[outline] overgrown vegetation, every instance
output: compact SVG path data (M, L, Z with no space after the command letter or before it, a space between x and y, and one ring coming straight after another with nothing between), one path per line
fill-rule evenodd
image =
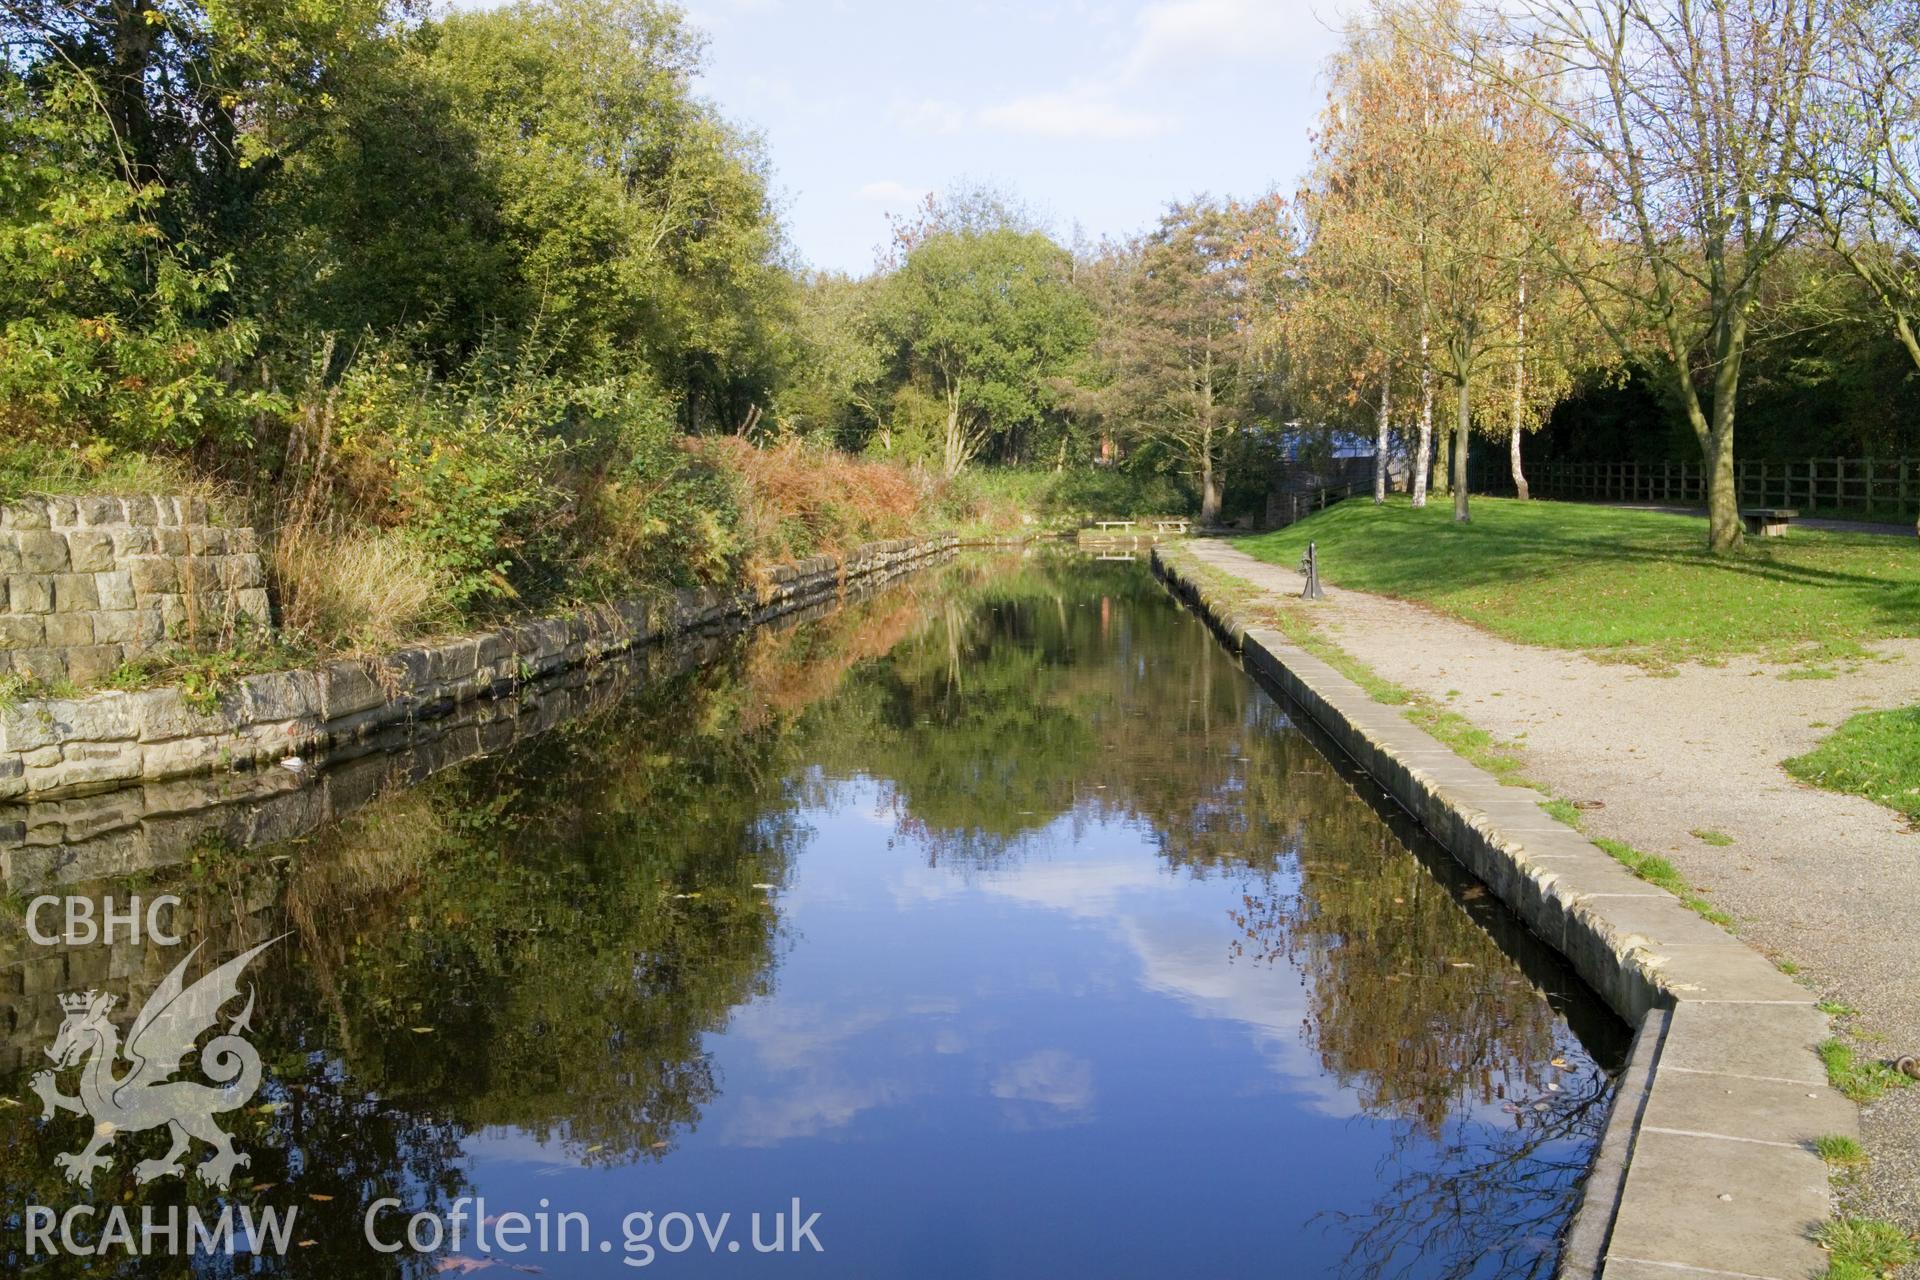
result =
M1868 1160L1865 1151L1855 1139L1846 1135L1824 1135L1815 1142L1816 1151L1825 1162L1836 1167L1850 1167L1864 1164Z

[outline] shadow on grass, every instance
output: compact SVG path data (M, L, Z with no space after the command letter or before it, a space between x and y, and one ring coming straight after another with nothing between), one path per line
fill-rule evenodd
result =
M1781 635L1807 638L1808 622L1838 637L1920 633L1920 556L1903 544L1867 535L1799 531L1783 544L1749 542L1735 552L1716 554L1705 549L1698 518L1571 504L1475 499L1476 521L1457 526L1445 509L1416 510L1403 500L1382 506L1351 500L1287 529L1241 540L1242 547L1263 560L1288 564L1311 539L1317 541L1327 580L1364 591L1444 604L1442 597L1485 592L1481 608L1539 613L1611 610L1611 626L1646 622L1642 643L1687 635L1690 625L1723 623L1725 616L1695 617L1701 609L1772 609L1777 616L1745 618L1745 629L1763 634L1774 624ZM1742 582L1779 588L1768 601L1742 595ZM1467 609L1470 620L1483 621L1478 609ZM1605 594L1605 604L1581 597Z

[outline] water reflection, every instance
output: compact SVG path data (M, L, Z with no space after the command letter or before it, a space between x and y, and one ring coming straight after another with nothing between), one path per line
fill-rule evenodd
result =
M278 797L251 797L218 820L143 812L114 826L98 806L23 819L9 864L11 899L164 846L156 868L81 882L87 894L178 893L178 932L221 959L289 928L296 937L269 952L253 1028L271 1080L235 1132L254 1160L236 1201L298 1206L299 1240L284 1258L195 1261L195 1274L401 1275L496 1261L373 1254L361 1236L365 1206L386 1195L413 1209L483 1194L498 1209L588 1212L606 1236L630 1210L771 1211L797 1195L823 1214L824 1255L662 1257L679 1271L769 1269L822 1274L1544 1275L1599 1122L1619 1032L1557 965L1430 850L1393 828L1137 565L1003 556L961 562L794 630L715 644L704 667L645 658L509 749L454 764L443 745L428 769L374 756ZM85 1122L41 1120L25 1081L60 1020L57 992L96 986L139 1004L180 953L151 945L36 948L9 924L0 954L0 1091L34 1105L0 1106L0 1203L75 1204L51 1163ZM132 1184L133 1140L96 1182L91 1203L216 1204L200 1186ZM177 1275L177 1260L34 1260L44 1274ZM616 1253L512 1258L560 1276L624 1273ZM48 846L32 832L104 832ZM24 1266L17 1219L0 1247Z

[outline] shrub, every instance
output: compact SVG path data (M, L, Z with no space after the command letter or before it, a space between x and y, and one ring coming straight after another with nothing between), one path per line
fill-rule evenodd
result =
M681 438L664 414L638 416L624 424L618 453L578 481L578 519L571 538L578 552L571 576L573 592L583 595L611 595L646 586L687 586L731 581L745 550L739 527L741 494L738 480Z
M831 449L790 440L760 448L736 436L689 441L688 448L739 478L741 538L751 565L762 565L829 551L841 551L867 541L909 536L923 531L922 518L930 488L917 474L887 463L864 461Z

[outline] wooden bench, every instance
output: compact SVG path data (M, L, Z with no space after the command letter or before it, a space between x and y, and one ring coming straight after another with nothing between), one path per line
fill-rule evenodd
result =
M1158 533L1175 532L1183 534L1188 532L1189 520L1182 518L1157 519L1153 522Z
M1747 533L1759 536L1780 536L1785 534L1791 521L1799 515L1798 509L1755 508L1741 511L1741 515Z
M1103 520L1094 522L1102 531L1109 531L1115 527L1131 530L1136 522L1132 520Z

